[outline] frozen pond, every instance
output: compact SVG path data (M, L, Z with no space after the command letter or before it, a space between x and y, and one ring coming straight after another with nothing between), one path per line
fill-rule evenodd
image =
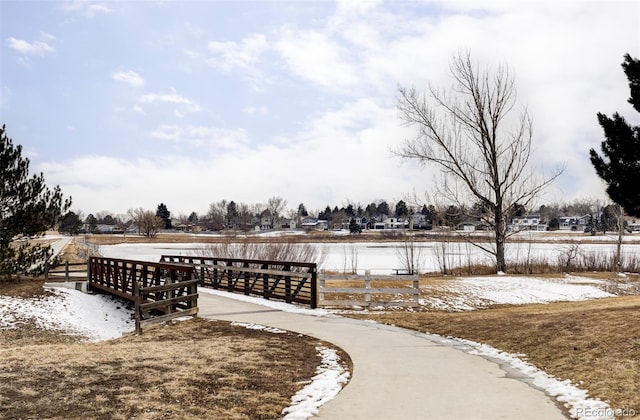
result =
M492 264L493 260L491 256L470 243L460 242L415 242L409 245L404 242L384 242L356 242L312 243L322 255L319 268L331 271L364 273L366 269L376 274L389 274L396 269L406 268L407 255L413 254L420 272L435 272L440 271L442 264L446 262L447 267L457 267L479 263ZM597 256L612 255L615 251L615 244L598 244L584 242L571 244L553 243L511 243L506 246L507 261L523 261L529 259L545 259L550 262L554 262L571 252ZM99 246L100 254L106 257L151 261L158 261L161 255L202 255L207 244L197 243L146 243L144 244L122 244ZM640 253L640 244L624 244L622 253L629 256Z

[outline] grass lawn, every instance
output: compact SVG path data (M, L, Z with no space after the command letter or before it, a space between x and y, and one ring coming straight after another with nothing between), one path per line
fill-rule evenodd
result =
M291 405L291 397L311 380L322 360L315 347L336 347L316 339L295 333L273 333L236 326L224 321L197 319L146 328L143 335L134 335L99 343L82 343L76 338L62 333L39 329L32 321L25 320L17 329L0 329L0 418L14 419L29 418L73 419L78 418L126 419L130 418L155 419L270 419L279 418L283 409ZM17 283L0 283L0 295L28 298L46 295L41 282L31 280ZM349 362L348 355L338 349L341 360Z

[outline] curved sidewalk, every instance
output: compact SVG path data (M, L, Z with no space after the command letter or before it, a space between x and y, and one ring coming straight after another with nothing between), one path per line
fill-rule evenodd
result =
M319 419L363 419L372 420L401 419L405 420L422 419L567 419L554 402L542 392L517 379L512 378L495 363L434 341L433 337L404 329L336 316L316 316L288 312L207 293L200 293L198 305L200 309L199 316L215 319L253 323L299 332L330 342L344 349L350 356L354 365L350 382L335 398L320 408Z

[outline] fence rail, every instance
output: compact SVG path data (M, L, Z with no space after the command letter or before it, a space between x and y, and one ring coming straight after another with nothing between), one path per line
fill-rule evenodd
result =
M296 303L308 305L312 308L317 308L317 267L316 263L281 261L189 256L163 255L160 261L192 264L195 268L195 277L200 281L199 285L232 292L258 296L268 299L280 300L290 303Z
M72 263L66 262L62 265L57 265L53 266L48 263L45 264L44 276L45 282L52 280L58 280L62 279L65 281L82 281L87 280L87 263ZM77 274L82 273L82 276ZM82 268L75 268L80 267Z
M319 299L318 303L320 307L367 307L377 306L386 307L405 306L415 307L419 306L419 275L400 274L396 275L371 275L368 270L365 275L331 274L319 273ZM389 287L389 283L404 283L403 287ZM377 287L372 286L374 282L382 285ZM333 295L333 299L327 299L327 295ZM331 282L331 286L327 286L327 281ZM338 285L346 282L347 286ZM362 296L354 299L353 295Z
M198 311L197 302L198 295L197 288L199 280L195 278L193 265L179 263L149 262L98 257L90 257L88 264L88 289L108 293L135 302L136 331L140 332L142 326L172 319L182 316L196 315Z

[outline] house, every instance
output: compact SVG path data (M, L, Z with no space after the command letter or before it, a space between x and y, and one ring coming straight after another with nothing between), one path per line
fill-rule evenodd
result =
M586 226L590 223L591 219L591 215L586 215L582 216L564 216L559 218L559 230L578 231L583 232Z
M486 222L480 221L468 221L460 223L456 226L456 230L461 231L469 232L490 230L490 226Z
M284 219L282 222L281 227L284 229L296 229L297 225L296 220L294 219Z
M415 213L411 215L410 222L410 227L413 229L417 229L432 230L432 221L425 216L424 214L420 213Z
M626 230L630 233L636 232L640 232L640 220L634 219L627 219Z
M532 215L518 216L511 219L510 229L514 231L531 230L541 230L540 226L544 226L541 221L540 216L541 215L533 214ZM546 230L543 227L542 230Z
M306 230L328 230L329 226L328 221L326 220L322 220L315 218L306 218L302 220L301 227L302 228Z

